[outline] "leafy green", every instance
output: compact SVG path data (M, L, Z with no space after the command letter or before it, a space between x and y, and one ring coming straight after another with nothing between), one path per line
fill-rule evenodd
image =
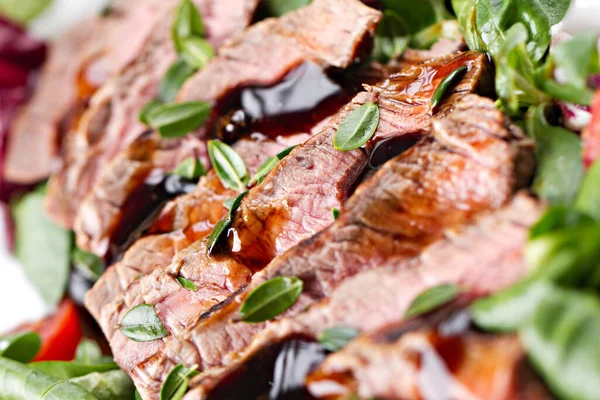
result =
M333 143L335 148L342 151L348 151L356 149L364 145L374 134L379 123L379 108L377 104L372 102L363 104L348 114L341 123L335 134Z
M337 220L341 214L341 210L340 210L337 208L332 208L332 215L335 221L336 220Z
M405 21L395 12L391 10L385 10L381 22L379 23L377 32L374 43L373 58L381 62L386 63L401 56L409 45L410 37Z
M205 29L201 15L191 0L182 0L175 14L175 19L172 30L172 38L177 52L180 53L183 49L182 40L194 37L204 37L205 33Z
M530 322L520 332L521 340L527 350L529 358L551 388L558 397L567 399L590 400L597 399L600 392L600 382L597 378L600 373L600 347L596 344L600 335L600 302L597 295L571 290L564 290L554 287L552 291L540 302Z
M187 368L181 364L177 364L168 374L161 388L160 396L160 400L180 400L186 393L189 383L190 378L198 374L195 366Z
M85 338L82 338L78 345L76 350L75 361L84 364L102 364L107 363L110 358L103 356L102 352L98 344L93 340Z
M214 49L208 41L199 37L190 37L182 40L181 43L182 49L180 55L185 62L192 68L200 69L204 67L215 54Z
M166 336L167 333L161 321L157 315L152 305L148 304L140 304L128 311L121 321L120 328L124 335L134 341L143 342L152 341Z
M189 157L184 160L174 169L173 173L183 178L190 180L196 181L202 176L206 175L206 171L203 164L198 158L194 157Z
M413 0L409 1L387 0L382 1L384 9L393 11L397 16L401 16L407 33L412 34L416 33L431 26L444 19L449 19L450 17L443 0Z
M0 357L0 391L3 399L12 400L33 400L37 399L50 400L63 400L67 399L90 400L96 400L98 399L80 386L67 380L62 380L31 368L24 364L6 358Z
M261 184L264 178L277 164L280 161L292 151L296 147L295 145L287 148L278 153L275 157L268 157L259 168L252 179L248 183L249 187L250 186L255 183Z
M19 334L6 336L0 338L0 357L2 357L25 363L31 361L36 356L40 349L41 345L41 340L39 335L34 332L28 332Z
M242 200L249 191L245 191L240 194L232 200L230 204L225 204L229 209L227 216L222 220L217 223L213 228L207 239L207 254L210 255L213 251L215 247L223 237L226 237L225 233L226 233L232 221L234 214L240 205Z
M303 282L296 277L286 276L280 276L269 280L263 283L250 292L242 304L240 310L240 316L243 321L251 323L257 323L269 320L274 318L288 309L295 303L302 292L303 288Z
M457 68L445 77L439 85L433 95L431 102L431 108L435 110L436 106L442 101L444 95L448 89L457 79L463 76L468 69L465 65L461 67Z
M0 0L0 15L3 15L12 20L19 23L26 23L30 21L40 14L53 0Z
M417 296L412 302L405 314L405 318L411 318L428 313L453 300L460 294L460 289L458 286L451 284L444 284L430 288Z
M207 119L212 109L210 103L199 101L188 102L175 104L165 104L152 108L145 116L147 123L153 128L158 129L162 137L169 138L174 138L183 136L201 126Z
M562 206L553 206L548 209L542 217L530 230L529 240L536 238L542 234L569 227L574 227L595 222L594 220L586 214L584 214L574 209Z
M118 369L106 372L96 372L69 380L85 389L90 393L98 400L131 400L134 396L135 388L130 378L122 371Z
M189 65L186 61L179 57L170 67L165 74L161 82L159 90L161 102L168 103L175 101L178 92L185 81L195 73L197 69Z
M70 232L52 222L45 214L44 207L45 187L41 186L32 192L23 196L15 205L13 209L16 231L15 253L22 263L26 274L37 288L45 301L49 304L57 304L63 296L68 280L70 269L70 255L72 243L72 238Z
M71 251L71 260L75 268L81 272L89 279L95 281L101 276L105 268L105 264L103 260L94 254L86 252L76 247Z
M279 17L287 13L298 9L307 5L311 3L311 0L265 0L264 4L270 16Z
M154 99L152 100L151 100L142 107L138 115L138 120L147 126L150 126L150 121L149 123L148 117L151 113L164 104L158 100Z
M541 198L546 199L555 204L572 205L579 190L583 175L583 163L581 157L582 146L578 136L562 128L550 125L547 121L545 115L546 106L540 106L531 109L527 116L527 131L536 143L535 153L537 162L537 171L533 185L533 189Z
M239 192L245 191L248 180L248 171L243 160L235 150L226 144L218 140L210 140L208 143L208 150L210 159L214 169L224 186L235 190Z
M356 328L344 326L339 326L335 327L326 329L319 335L318 340L323 346L326 349L330 351L335 352L345 347L348 343L359 335L359 332Z
M575 205L576 209L593 217L596 221L600 222L600 158L591 166L586 175L581 186L581 189L576 200Z
M198 291L198 288L196 284L192 281L181 276L178 276L177 279L183 288L193 291Z
M30 367L36 370L43 372L47 375L62 379L69 379L86 375L95 372L105 372L117 369L119 368L114 362L110 362L102 364L86 364L74 361L41 361L28 364Z

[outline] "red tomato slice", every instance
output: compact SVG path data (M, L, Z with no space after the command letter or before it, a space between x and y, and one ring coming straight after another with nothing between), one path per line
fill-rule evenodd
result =
M74 358L77 346L82 336L81 331L80 323L75 304L69 299L65 299L60 304L56 312L51 316L40 321L33 326L33 330L39 333L42 343L40 351L34 361L60 360L69 361Z
M582 134L584 150L584 162L586 167L591 166L596 159L600 158L600 89L595 96L592 105L592 117L590 122Z

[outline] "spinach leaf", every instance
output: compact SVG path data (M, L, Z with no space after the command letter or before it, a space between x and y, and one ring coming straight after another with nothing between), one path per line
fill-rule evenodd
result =
M393 11L398 16L402 16L407 33L412 34L416 33L444 19L449 19L450 15L446 9L444 0L413 0L409 1L387 0L383 0L382 2L385 9Z
M120 329L124 335L134 341L143 342L151 341L165 337L167 333L161 321L154 310L153 306L149 304L141 304L134 307L125 314L120 324Z
M593 219L587 215L574 209L562 206L554 206L549 208L541 218L530 230L529 240L532 240L543 234L569 227L574 227L594 223Z
M381 21L378 26L377 33L375 37L374 46L372 57L382 63L386 63L401 56L408 46L410 40L409 29L404 20L395 12L391 10L385 10Z
M44 209L45 186L40 186L34 191L23 196L16 204L13 209L13 213L16 227L16 236L15 253L22 263L28 277L38 289L45 301L49 304L56 304L61 300L67 284L70 268L70 255L72 243L72 238L70 232L52 222L45 214Z
M0 338L0 357L2 357L25 363L31 361L36 356L40 349L41 345L41 340L39 334L33 332L19 334L6 336Z
M3 398L13 400L36 400L34 399L53 400L78 399L79 400L96 400L98 399L80 386L67 380L62 380L31 368L24 364L6 358L0 357L0 392Z
M576 209L593 217L596 221L600 222L600 158L589 169L583 181L580 192L576 200L575 207Z
M131 400L134 396L135 388L131 379L122 371L118 369L106 372L96 372L69 380L69 381L83 388L93 395L98 400Z
M379 106L375 103L370 102L362 105L355 109L346 116L338 128L335 134L333 143L335 148L342 151L348 151L356 149L364 145L374 134L379 123Z
M527 131L536 143L535 153L538 165L537 171L533 185L533 189L540 197L553 203L567 205L572 204L579 190L583 175L583 165L581 155L582 147L581 142L576 135L562 128L550 125L547 121L545 115L546 107L542 105L531 109L527 116Z
M76 350L75 361L84 364L104 364L110 362L110 357L103 356L102 352L99 346L96 342L90 339L84 338L79 342Z
M416 297L412 302L405 314L405 318L411 318L428 313L453 300L460 294L460 289L458 286L451 284L444 284L427 289Z
M43 372L47 375L62 379L69 379L86 375L95 372L105 372L118 369L118 366L113 362L102 364L85 364L73 361L68 362L66 361L41 361L28 364L33 369Z
M520 337L534 366L540 373L546 382L558 397L568 399L590 400L597 399L600 388L600 382L597 378L600 373L600 348L597 343L600 332L600 302L596 294L554 288L539 304L530 322L520 332Z
M330 351L335 352L345 347L348 343L359 335L359 332L356 328L344 326L339 326L335 327L326 329L319 335L318 340L323 346L326 349Z
M161 388L160 396L160 400L180 400L186 393L189 383L190 378L197 375L196 366L189 368L187 368L181 364L178 364L170 371Z
M218 140L210 140L208 143L208 150L210 159L214 169L224 186L241 192L245 191L249 179L248 175L248 171L243 160L235 150L226 144Z
M263 283L251 291L240 307L240 316L243 321L251 323L257 323L269 320L274 318L288 309L295 303L302 292L303 288L303 282L296 277L286 276L280 276L269 280Z
M452 6L455 13L465 41L469 49L477 51L484 51L485 45L480 37L477 29L475 16L477 0L451 0Z

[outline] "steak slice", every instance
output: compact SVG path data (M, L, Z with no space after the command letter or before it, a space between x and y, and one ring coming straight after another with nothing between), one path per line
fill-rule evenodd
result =
M466 53L456 57L447 57L409 70L356 96L353 101L332 119L323 131L292 151L265 179L262 184L250 190L235 215L232 227L239 237L251 238L264 249L267 256L259 254L232 239L228 253L207 256L205 242L199 242L177 255L168 268L154 270L152 274L137 281L135 286L144 290L130 288L112 304L108 304L103 308L99 322L112 346L118 362L126 370L130 370L143 361L150 360L159 347L156 343L140 344L127 340L116 327L124 314L133 306L143 303L154 304L168 331L176 336L198 323L197 316L222 300L248 282L253 272L267 262L269 254L278 255L301 239L309 237L332 222L331 207L340 207L365 167L368 159L361 149L344 153L333 149L332 140L335 131L346 115L364 102L374 99L380 104L381 118L373 143L382 138L425 132L431 114L430 105L431 97L437 86L447 75L459 66L468 65L471 69L449 95L439 112L443 114L466 93L476 89L483 74L485 57L474 53ZM152 391L157 389L163 377L159 375L155 378L147 377L145 372L133 374L141 380L137 387L148 386ZM180 275L192 281L201 289L193 293L182 289L175 279ZM428 79L429 87L411 97L402 93L403 89L423 86L423 79ZM276 231L277 238L265 232L262 236L255 229L253 220ZM152 368L158 375L169 370ZM254 211L252 205L261 208ZM302 226L304 230L298 230L296 226Z
M406 257L399 253L376 264L374 268L350 277L344 271L350 262L368 263L370 252L366 251L368 245L389 248L395 245L368 240L362 243L363 251L369 255L341 257L342 251L356 253L349 248L358 247L354 242L359 241L354 234L338 239L337 243L330 241L337 248L338 262L334 267L324 267L325 261L318 271L311 271L300 276L308 287L297 304L280 320L263 324L247 324L230 321L236 302L232 302L229 316L218 315L204 321L203 328L192 333L191 340L205 358L211 357L212 365L225 364L225 367L209 369L191 383L199 387L185 398L218 398L225 382L242 371L248 362L265 348L294 337L315 338L325 329L340 326L353 327L363 332L372 332L403 319L407 309L414 298L428 288L447 283L458 284L472 296L483 296L507 287L527 274L523 259L522 248L528 236L529 227L535 223L543 211L543 206L524 194L519 194L507 205L499 210L480 214L471 223L446 229L438 240L425 247L416 257ZM331 281L333 276L346 276L345 280L320 303L303 312L313 301L316 296L315 286L327 287L332 284L320 285L319 279ZM238 346L237 351L231 352L242 336L254 332L254 336L244 338L245 347ZM404 239L396 239L398 250L405 251L403 243ZM335 225L321 235L335 229ZM362 229L375 229L366 225ZM235 340L234 345L226 340Z
M228 211L223 202L238 195L234 190L224 188L215 172L211 169L206 176L201 178L193 192L176 198L167 205L150 231L151 235L143 237L135 242L125 253L122 259L107 270L86 296L86 307L96 319L100 319L100 311L103 306L111 301L134 281L136 277L149 273L157 266L165 267L169 265L174 255L194 242L207 236L216 223L222 219ZM254 174L267 157L274 156L287 147L304 141L307 135L300 134L277 141L264 138L242 139L232 146L243 158L250 174Z
M59 146L63 130L62 123L73 111L82 107L90 93L110 75L118 71L130 61L130 54L137 52L142 40L148 33L153 22L159 14L158 10L162 7L160 0L144 0L140 1L120 0L114 2L109 13L105 16L86 20L73 27L50 44L48 58L42 72L32 99L22 108L12 125L9 143L7 148L4 175L7 180L20 183L34 183L47 177L59 164ZM127 36L119 35L126 32Z
M329 356L318 369L308 377L308 389L315 398L342 399L354 394L361 398L410 399L432 399L451 398L457 400L526 400L551 399L550 395L544 386L534 374L527 362L525 353L516 336L497 336L475 332L470 325L468 311L452 309L439 310L432 315L406 322L392 324L373 333L355 339L339 352Z
M119 74L104 85L92 99L88 108L65 140L62 168L51 178L46 204L49 215L57 222L66 227L72 227L76 213L83 199L95 184L102 170L115 155L132 144L145 128L138 120L139 110L157 94L159 85L166 71L176 58L171 37L174 9L179 1L169 0L164 6L160 17L151 27L152 33L148 36L133 60ZM225 37L239 32L250 23L257 0L195 0L194 2L206 18L208 40L215 45L222 43Z
M226 364L251 341L254 334L264 328L265 324L249 324L229 321L236 318L238 307L245 294L263 282L277 276L296 276L304 281L304 291L298 304L284 315L292 315L309 305L325 298L344 280L360 272L389 263L402 264L417 256L430 244L441 240L447 228L466 222L479 212L502 207L510 198L513 192L528 180L533 170L532 143L495 108L491 100L469 94L447 118L434 121L431 136L425 138L416 146L387 163L352 196L339 219L327 229L303 242L269 264L267 268L254 276L250 285L227 306L202 316L197 324L189 326L186 331L169 339L163 353L163 360L197 364L203 369ZM157 368L154 362L145 368L156 372Z

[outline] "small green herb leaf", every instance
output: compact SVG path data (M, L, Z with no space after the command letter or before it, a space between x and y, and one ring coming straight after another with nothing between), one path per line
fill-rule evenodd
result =
M326 349L330 351L335 352L345 347L348 343L359 335L359 331L353 327L339 326L337 327L329 328L325 330L319 335L318 340L323 346Z
M24 363L31 361L37 354L41 346L41 340L39 334L32 332L31 332L7 336L0 338L0 356Z
M217 174L224 186L241 192L246 190L246 184L248 177L248 172L245 164L243 160L235 150L223 142L216 140L212 140L208 142L208 151L213 166Z
M221 238L227 231L231 222L230 218L226 218L218 222L213 228L210 234L207 239L207 255L211 255L216 246L219 242Z
M277 164L281 160L287 156L296 146L291 146L279 152L275 157L268 157L259 168L256 173L254 177L248 182L249 187L255 183L262 183L264 178Z
M158 129L162 137L169 138L181 137L201 126L205 122L209 115L212 108L210 104L205 102L198 101L196 102L190 102L175 104L168 104L157 107L147 114L146 118L149 124L153 128Z
M105 363L107 360L107 358L103 356L102 352L99 346L95 341L85 338L83 338L79 343L76 352L75 361L85 364L94 364Z
M171 65L160 84L159 94L160 92L160 99L165 103L170 103L175 100L178 92L184 82L196 72L196 68L190 66L187 62L180 58Z
M437 88L432 98L431 105L432 110L436 108L439 104L443 98L445 94L452 84L454 84L459 78L463 76L468 69L465 65L456 69L443 79Z
M182 58L191 68L202 69L215 54L214 49L210 43L206 40L198 37L192 37L181 40L182 50L180 54Z
M337 220L339 217L341 213L341 211L337 208L332 208L332 213L334 220Z
M75 268L83 274L87 278L95 282L102 274L104 270L105 266L104 261L100 258L92 253L86 252L76 247L72 251L71 256L71 260Z
M22 263L27 276L37 288L45 301L49 304L57 304L63 296L67 284L70 271L70 257L72 242L72 237L70 232L55 224L46 216L44 209L45 187L41 186L34 191L22 197L14 207L13 212L16 229L15 254Z
M205 34L205 29L201 15L191 0L182 0L176 12L172 35L173 35L173 40L176 50L178 53L182 51L182 47L181 43L182 39L193 37L203 37Z
M177 279L183 288L193 291L198 291L198 288L196 284L192 281L181 276L178 276Z
M240 310L241 319L246 322L253 323L258 323L272 319L287 310L295 303L302 292L303 288L303 282L299 279L295 277L285 276L281 276L269 280L263 283L250 292L248 296L242 304Z
M202 176L206 175L206 171L201 161L197 158L193 157L189 157L180 163L175 169L173 173L185 179L189 180L196 181Z
M125 336L134 341L143 342L151 341L165 337L167 333L152 305L148 304L141 304L132 308L122 319L120 325L120 329Z
M415 298L409 307L405 315L405 318L411 318L428 313L453 300L460 294L460 290L458 286L451 284L444 284L426 290Z
M233 203L235 200L235 198L229 198L224 201L223 204L228 210L231 210Z
M238 208L242 200L249 191L244 191L246 192L241 193L235 198L226 200L224 203L229 210L226 218L218 222L213 229L210 234L207 240L207 254L210 255L215 247L227 231L230 225L233 218L235 212Z
M346 151L357 149L365 144L374 134L377 128L379 121L379 108L377 104L371 102L362 105L354 110L343 120L334 137L334 146L337 150Z
M156 100L151 100L142 107L138 116L139 121L146 125L146 126L150 126L150 121L149 123L148 117L151 113L163 105L160 101Z
M160 394L160 400L180 400L186 393L189 383L190 378L191 378L198 374L197 367L195 366L187 368L181 364L177 364L168 374L162 386Z

